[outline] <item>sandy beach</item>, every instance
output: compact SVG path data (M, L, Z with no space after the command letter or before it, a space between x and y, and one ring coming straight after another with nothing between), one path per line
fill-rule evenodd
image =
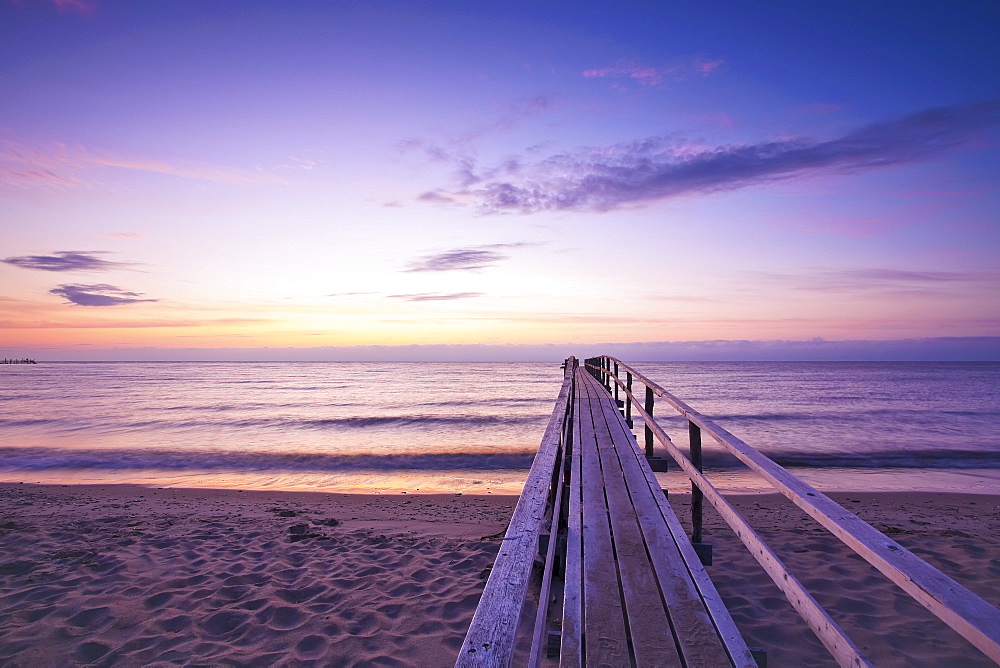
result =
M1 484L0 489L0 665L21 667L84 665L111 666L182 665L447 666L453 664L516 497L495 495L369 495L158 488L126 485L68 486ZM878 666L988 666L992 663L824 532L787 501L774 495L734 496L735 503ZM1000 497L982 495L866 493L831 496L995 605L1000 604ZM768 648L770 666L834 665L763 573L709 511L706 521L707 540L714 544L715 564L709 569L750 643ZM672 495L680 516L685 517L686 496Z

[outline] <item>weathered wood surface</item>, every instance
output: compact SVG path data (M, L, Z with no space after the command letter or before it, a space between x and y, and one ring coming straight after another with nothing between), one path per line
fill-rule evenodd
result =
M510 666L524 602L527 596L534 559L538 551L538 541L548 502L553 472L558 462L563 426L572 392L573 364L567 363L563 384L542 440L483 593L455 666Z
M714 588L710 587L711 614L676 543L688 541L661 491L613 399L599 383L581 370L577 378L579 437L574 444L582 452L584 538L583 551L587 665L628 665L630 658L637 665L756 666L751 655ZM618 654L623 629L627 635L632 656ZM695 555L689 568L699 570L699 577L711 583ZM592 571L603 578L592 588L585 572ZM673 517L676 537L663 516L664 510ZM592 628L602 631L598 639L590 638ZM579 665L565 656L563 665ZM715 615L721 619L718 627L713 622Z
M547 640L546 614L560 526L565 526L565 552L560 649L560 666L756 666L749 651L661 491L612 394L596 379L569 363L562 390L457 661L456 666L512 666L517 637L533 637L528 666L540 665ZM540 603L533 627L521 619L532 585L532 571L539 548L539 535L551 534L540 584L534 580Z
M614 550L619 569L622 595L628 615L629 632L637 665L683 666L673 634L665 632L670 628L670 620L660 595L655 573L646 552L646 547L633 503L642 501L630 497L624 471L603 410L604 404L597 399L592 406L597 451L593 457L600 464L608 506L607 510L614 533ZM617 445L627 447L629 441L621 440ZM599 391L594 382L593 393Z
M577 407L576 418L581 425L579 442L574 445L581 450L582 464L583 583L584 599L584 644L587 665L629 665L628 641L624 621L624 612L619 591L619 583L600 464L597 457L593 422L590 414L591 400L586 387L581 387L584 376L577 375Z
M632 446L618 449L618 454L634 503L634 509L645 539L678 642L688 665L726 665L727 659L720 646L711 636L718 635L727 651L734 666L755 666L753 657L690 542L686 539L683 527L664 496L657 480L619 411L605 404L604 417L614 440Z
M636 399L636 410L652 430L656 437L708 499L784 594L790 603L841 666L867 666L871 665L854 643L826 612L765 542L692 463L682 453L657 423L651 420Z
M622 361L616 360L622 369L641 381L656 395L667 401L679 413L706 432L718 443L773 485L779 491L925 607L996 662L1000 663L1000 611L967 589L925 562L844 508L789 472ZM767 554L771 550L759 551L751 534L752 530L672 443L663 431L654 424L653 430L658 438L747 545L762 564L761 558L772 563L764 568L778 568ZM854 666L856 648L851 649L831 636L830 640L847 652L838 659ZM814 629L832 630L831 624L818 618L813 621L806 619ZM644 419L648 417L638 399L630 392L625 393ZM771 578L786 580L779 570ZM809 605L804 598L799 603Z
M564 582L563 614L561 631L560 662L562 666L583 666L583 657L582 637L583 629L583 581L582 577L583 545L581 461L580 448L576 446L580 441L581 421L574 408L573 440L571 445L570 464L570 483L568 488L567 547Z
M544 562L544 566L538 599L540 603L532 636L531 651L528 665L535 666L539 665L547 643L546 635L548 623L547 607L544 603L550 600L553 580L555 574L556 558L559 542L558 536L563 500L564 477L562 473L560 464L563 460L564 454L560 452L553 474L555 481L555 490L549 522L548 541ZM562 450L566 448L566 424L564 423L562 432L564 436Z

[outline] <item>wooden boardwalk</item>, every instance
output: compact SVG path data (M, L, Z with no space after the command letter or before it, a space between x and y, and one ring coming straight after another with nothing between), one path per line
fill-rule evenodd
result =
M574 394L574 441L569 462L570 476L560 660L563 665L715 666L756 665L660 488L611 396L591 375L578 368Z
M700 542L702 504L707 499L723 517L841 666L872 665L767 545L701 472L701 435L704 431L988 656L1000 664L1000 612L617 359L593 357L581 368L573 357L566 361L564 380L555 407L457 661L456 666L560 665L565 666L755 666L764 653L747 647L702 564L707 554ZM650 467L654 437L692 481L692 538L687 537ZM690 457L677 448L652 416L655 395L688 420ZM633 414L644 422L642 447L631 430ZM642 398L632 391L634 379L646 386Z

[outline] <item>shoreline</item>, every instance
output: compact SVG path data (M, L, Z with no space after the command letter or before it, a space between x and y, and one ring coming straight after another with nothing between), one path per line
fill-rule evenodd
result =
M460 646L517 497L497 494L375 494L154 487L134 484L52 485L0 483L0 662L6 666L135 665L169 661L248 664L295 660L348 665L451 665ZM876 664L990 666L989 660L907 597L779 494L726 494L740 511ZM829 492L831 497L992 604L1000 606L1000 495L921 492ZM771 666L833 663L739 542L706 505L705 540L713 544L715 563L708 569L749 643L767 648ZM679 517L686 523L688 495L672 492L670 498Z
M0 485L18 483L59 486L139 485L149 488L206 489L253 491L378 495L415 494L454 494L518 496L528 472L497 469L436 471L384 470L315 473L311 472L227 473L200 471L181 473L174 471L142 471L137 475L123 475L119 472L48 470L0 470ZM1000 494L1000 469L853 469L794 467L786 470L826 494L849 493L906 493L918 488L924 491L942 493ZM748 469L738 470L709 470L705 473L720 492L729 495L777 493L771 484ZM673 493L684 493L691 488L689 478L673 464L669 473L657 473L661 487Z

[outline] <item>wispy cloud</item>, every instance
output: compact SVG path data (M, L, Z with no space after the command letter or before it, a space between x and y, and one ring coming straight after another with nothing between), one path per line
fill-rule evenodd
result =
M507 244L491 244L452 249L444 252L423 256L410 264L406 272L429 272L462 270L467 271L484 269L510 257L498 250L526 246L528 243L509 243Z
M975 286L994 286L1000 279L1000 272L976 270L962 271L914 270L872 267L863 268L831 269L791 274L757 273L753 276L772 284L782 285L793 289L814 292L849 294L854 293L888 292L926 295L948 289L971 290Z
M983 103L935 108L890 121L868 125L831 141L802 138L709 147L688 147L660 137L600 148L584 148L550 157L530 167L521 168L514 178L484 178L474 187L465 187L453 192L436 191L439 196L477 204L484 213L529 213L547 210L579 210L602 211L684 195L713 193L819 173L856 173L928 160L952 149L968 144L982 131L1000 123L1000 100L991 100Z
M96 3L90 0L52 0L52 4L59 10L63 12L87 15L92 14L96 8Z
M485 170L479 170L472 146L476 140L489 136L508 132L526 120L546 112L556 105L555 99L547 95L538 95L504 102L499 117L489 122L435 141L420 139L406 139L397 143L397 150L402 154L417 154L428 162L452 164L456 167L452 178L463 188L470 187L484 180L517 173L522 165L519 158L508 158L495 167ZM418 200L436 203L449 203L454 200L440 188L420 194ZM397 201L389 201L384 206L399 206Z
M499 113L494 119L477 126L444 137L442 141L432 142L420 139L405 139L397 143L397 149L403 154L417 152L432 162L451 162L460 159L466 159L469 145L481 138L507 132L529 119L547 112L557 105L556 98L550 95L541 94L532 96L508 100L501 103Z
M154 173L192 180L253 184L282 183L282 179L274 175L261 171L211 165L193 165L173 164L162 161L147 159L134 159L109 155L94 155L87 158L91 165Z
M129 263L112 262L97 256L105 253L99 251L66 251L57 252L52 255L35 255L12 257L0 260L0 262L27 269L59 272L64 271L106 271L132 266Z
M461 292L459 293L426 293L389 295L390 298L399 299L411 302L438 301L458 300L479 297L483 293L473 292Z
M663 67L657 67L641 65L630 61L622 61L612 66L588 69L583 71L582 75L586 78L601 78L628 79L642 86L653 87L658 87L669 81L675 82L684 80L693 75L709 76L724 64L723 60L692 59Z
M290 154L287 158L288 162L277 166L282 169L286 169L312 171L318 167L324 167L327 165L326 161L318 158L303 157Z
M116 155L55 141L32 144L8 140L0 143L0 183L19 188L53 187L58 188L86 187L100 182L99 171L103 169L117 169L157 174L192 180L251 184L282 183L283 179L260 169L246 169L215 165L170 163L153 159Z
M141 302L154 302L159 300L142 298L142 293L126 291L113 285L103 284L84 285L80 284L65 284L57 286L49 292L62 297L71 303L84 306L111 306L129 304Z

